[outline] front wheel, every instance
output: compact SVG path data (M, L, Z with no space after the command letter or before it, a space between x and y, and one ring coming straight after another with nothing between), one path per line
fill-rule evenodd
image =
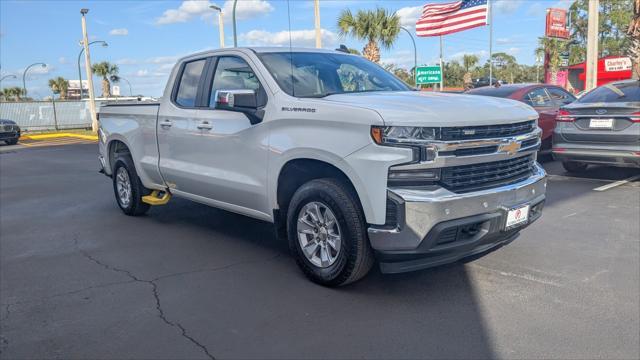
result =
M299 266L308 278L317 283L327 286L340 286L356 281L365 276L374 264L374 256L367 237L365 220L356 197L346 185L336 179L316 179L306 183L297 190L290 203L287 218L288 235L290 248Z
M578 162L570 161L563 161L562 164L564 168L567 172L574 173L584 172L587 168L588 164Z
M15 139L7 140L6 141L7 145L16 145L18 142L18 138L13 138Z

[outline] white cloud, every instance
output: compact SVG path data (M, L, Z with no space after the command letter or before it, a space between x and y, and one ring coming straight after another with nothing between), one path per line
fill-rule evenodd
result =
M61 64L67 64L68 62L66 58L64 57L59 57L58 62Z
M156 25L162 25L176 23L186 22L196 17L203 19L211 17L216 12L208 6L215 4L208 1L188 0L184 0L178 8L166 10L160 17L156 19ZM243 0L237 2L236 11L236 20L242 20L251 18L268 13L274 10L273 6L266 0ZM233 0L227 0L222 7L226 20L230 21L233 5Z
M147 69L139 69L141 70L137 70L133 75L133 76L138 77L144 77L148 75L149 73Z
M117 29L112 29L109 33L109 35L116 36L124 36L128 35L128 29L124 28L115 28Z
M177 55L172 55L174 56L161 56L149 58L145 60L146 63L157 64L172 64L176 62L181 56Z
M496 12L508 14L515 12L523 3L523 0L495 0L492 4L492 9L496 11Z
M138 63L139 62L135 59L127 58L123 58L115 61L116 64L121 65L133 65Z
M484 50L481 50L477 51L469 51L457 52L448 56L445 56L445 61L455 60L456 61L460 61L462 60L464 55L476 55L480 59L480 63L483 63L488 57L488 51Z
M394 51L393 53L381 56L381 63L388 64L394 64L399 67L408 69L413 68L414 64L414 55L413 51L402 50L398 51Z
M517 47L510 47L509 49L505 50L506 53L511 55L514 56L518 55L520 53L521 49Z
M241 40L249 46L256 45L288 46L290 42L289 31L271 32L263 30L252 30L250 31L239 35L240 40ZM291 32L291 42L293 46L314 46L315 42L315 30L295 30ZM337 44L338 38L337 34L325 29L321 29L321 34L322 42L324 47L332 47Z
M405 26L407 27L414 28L416 23L420 17L422 13L422 6L417 6L413 7L405 7L400 9L395 12L399 17L401 26Z

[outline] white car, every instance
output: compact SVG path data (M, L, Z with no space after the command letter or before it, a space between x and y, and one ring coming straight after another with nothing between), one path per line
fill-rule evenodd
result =
M331 286L346 284L364 277L377 259L383 272L411 271L455 261L466 256L481 253L511 241L521 229L540 217L545 197L545 171L535 162L541 132L537 125L537 112L523 103L504 99L415 91L379 66L359 56L316 49L261 48L229 48L195 54L180 60L172 71L161 102L135 102L103 105L100 111L100 160L103 172L112 178L118 206L128 215L141 215L151 206L166 203L173 195L274 223L282 239L287 239L300 267L312 281Z

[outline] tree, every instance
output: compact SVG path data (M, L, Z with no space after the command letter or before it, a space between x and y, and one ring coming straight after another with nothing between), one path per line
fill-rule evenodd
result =
M50 79L48 83L49 87L50 87L54 94L59 94L59 98L62 100L66 100L67 96L67 91L69 86L69 82L65 79L62 77L55 77L57 78Z
M413 87L415 84L415 80L412 74L409 70L399 67L395 64L391 63L392 64L383 64L383 68L389 72L393 74L408 85Z
M600 57L611 55L624 55L632 45L632 38L624 35L633 17L633 8L632 1L626 0L600 0L598 48ZM571 39L576 41L576 45L570 47L570 63L577 63L586 61L586 50L588 18L588 4L589 0L576 0L569 8L571 16L571 25L570 29Z
M463 56L463 65L465 69L466 72L470 72L470 69L474 67L478 64L479 60L478 56L476 55L470 54L466 54L464 55Z
M563 40L545 37L541 37L539 40L539 46L536 50L536 54L544 54L545 60L546 65L547 64L547 69L551 75L551 82L555 84L557 80L557 76L560 69L561 62L560 55L567 47L567 42Z
M359 10L355 17L349 9L342 10L337 22L340 35L343 36L349 35L360 40L366 40L367 44L363 49L363 56L371 61L380 62L380 45L386 49L391 48L398 37L400 30L400 20L396 13L392 14L384 9L378 8L374 11L370 10Z
M630 21L629 26L627 31L627 35L630 39L631 43L628 49L628 53L634 63L635 75L636 78L640 78L640 0L634 0L634 16Z
M21 96L24 95L24 89L21 87L9 87L11 88L6 88L2 91L5 98L5 99L10 100L17 101L21 100Z
M496 68L496 78L503 80L507 80L507 78L510 83L514 83L515 79L515 74L517 70L518 66L516 58L513 56L503 52L492 53L492 59Z
M102 97L111 97L111 84L109 78L111 76L117 76L119 72L119 69L117 65L105 61L98 63L92 65L92 70L95 75L102 77Z

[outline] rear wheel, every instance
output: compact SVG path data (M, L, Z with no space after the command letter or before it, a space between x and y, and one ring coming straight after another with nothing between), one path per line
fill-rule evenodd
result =
M7 145L14 145L18 143L18 138L13 138L15 139L7 140L6 141Z
M144 214L149 210L150 205L142 202L142 197L149 194L150 190L146 189L142 184L137 174L130 155L120 155L116 160L112 174L114 191L117 202L119 206L126 215L137 216Z
M356 197L350 189L338 180L332 179L317 179L308 182L300 187L293 196L289 206L287 218L288 235L290 248L299 266L308 278L317 283L328 286L340 286L356 281L365 276L374 264L374 257L366 233L366 224Z
M588 164L572 161L563 161L562 164L564 168L567 172L574 173L584 172L587 168Z

